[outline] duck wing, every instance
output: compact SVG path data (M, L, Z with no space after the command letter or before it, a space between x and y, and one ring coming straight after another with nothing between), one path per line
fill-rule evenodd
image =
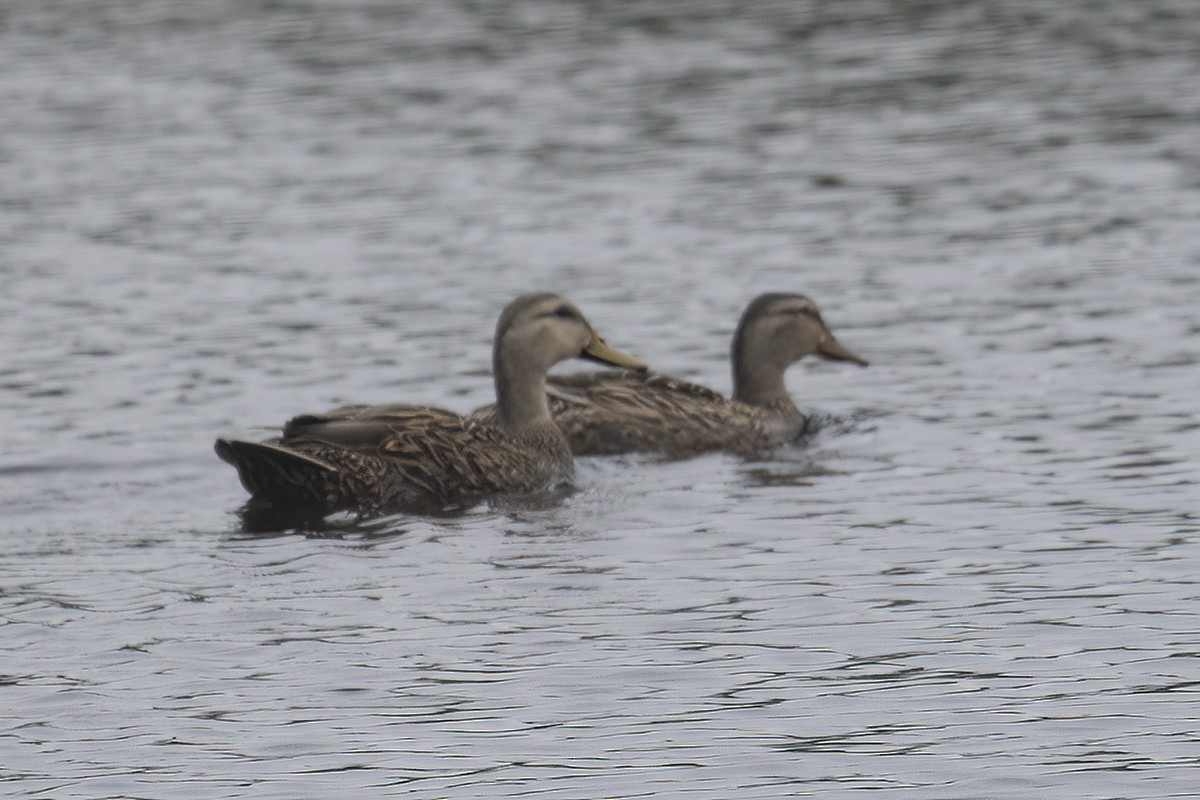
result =
M217 454L237 468L243 484L251 494L277 505L303 505L330 511L348 509L363 511L435 511L492 493L534 491L570 474L570 453L517 440L501 430L440 409L399 405L337 409L326 414L302 415L287 422L284 438L260 443L218 440Z

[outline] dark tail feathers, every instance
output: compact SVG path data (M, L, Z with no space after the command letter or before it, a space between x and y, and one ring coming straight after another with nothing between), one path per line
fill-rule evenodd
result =
M254 496L282 506L291 505L324 506L330 501L328 488L330 480L338 471L336 467L317 458L272 442L255 443L228 439L217 439L214 449L220 458L236 468L243 486Z

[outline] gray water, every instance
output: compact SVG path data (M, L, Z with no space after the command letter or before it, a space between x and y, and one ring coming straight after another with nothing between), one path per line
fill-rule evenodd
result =
M42 0L0 7L0 514L0 789L6 796L47 798L610 797L1193 798L1200 781L1199 521L1200 259L1200 16L1191 0L1139 2L511 2ZM260 535L241 529L237 476L210 451L216 435L259 436L291 415L344 402L424 402L464 411L491 400L489 339L498 310L517 293L546 288L572 297L609 341L665 371L729 390L726 348L740 309L759 291L806 291L870 369L807 360L788 374L797 400L838 420L809 445L755 464L720 454L673 464L637 457L581 461L572 495L530 506L484 506L450 518L332 519L327 530Z

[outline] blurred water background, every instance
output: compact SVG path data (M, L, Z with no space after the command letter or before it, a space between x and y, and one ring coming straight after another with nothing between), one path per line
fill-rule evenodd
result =
M722 0L447 0L43 0L0 5L0 791L15 798L611 797L1143 798L1194 797L1200 776L1200 670L1197 392L1200 388L1200 14L1192 0L726 2ZM844 343L872 361L869 370L811 361L792 368L789 385L800 402L841 419L811 444L754 464L721 454L680 463L625 457L581 462L574 495L539 508L482 507L452 519L402 517L264 537L240 529L237 476L210 451L215 435L261 435L293 414L345 402L425 402L464 411L490 400L490 337L498 310L517 293L545 288L573 298L607 339L664 371L728 390L727 345L739 312L760 291L808 292Z

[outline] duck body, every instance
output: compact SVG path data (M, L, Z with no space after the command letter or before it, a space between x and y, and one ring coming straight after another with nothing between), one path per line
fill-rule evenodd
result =
M814 302L802 295L776 293L760 295L748 305L735 331L731 351L735 393L732 398L701 385L665 375L644 372L600 373L548 377L549 410L576 455L599 455L633 452L652 452L675 458L720 450L749 455L806 437L815 430L815 423L796 406L783 382L788 366L810 354L864 365L868 363L841 345L826 326ZM494 418L495 406L486 406L470 415L483 422Z
M359 513L430 512L467 505L492 494L521 494L537 492L569 480L574 467L569 445L551 418L545 397L545 370L557 361L577 355L624 367L641 367L640 362L605 345L574 306L554 294L535 294L516 299L500 317L494 348L498 414L490 422L466 418L442 409L412 405L346 406L323 413L297 416L285 424L281 436L258 443L218 438L215 449L219 457L233 465L256 506L320 515L348 509Z
M489 495L535 493L571 479L574 461L565 440L557 430L531 430L518 435L438 409L415 406L343 407L321 415L306 415L289 420L282 437L257 443L220 439L217 444L218 456L237 467L243 485L254 497L268 500L273 504L322 512L353 510L365 514L398 511L431 512L465 506Z
M658 453L669 458L684 458L710 451L725 451L749 455L801 438L809 432L810 421L790 400L771 406L757 406L734 400L700 384L652 372L626 371L619 373L587 373L549 376L547 384L550 411L564 435L573 454L580 456L632 453ZM473 413L470 418L483 422L494 419L494 406L487 406Z

